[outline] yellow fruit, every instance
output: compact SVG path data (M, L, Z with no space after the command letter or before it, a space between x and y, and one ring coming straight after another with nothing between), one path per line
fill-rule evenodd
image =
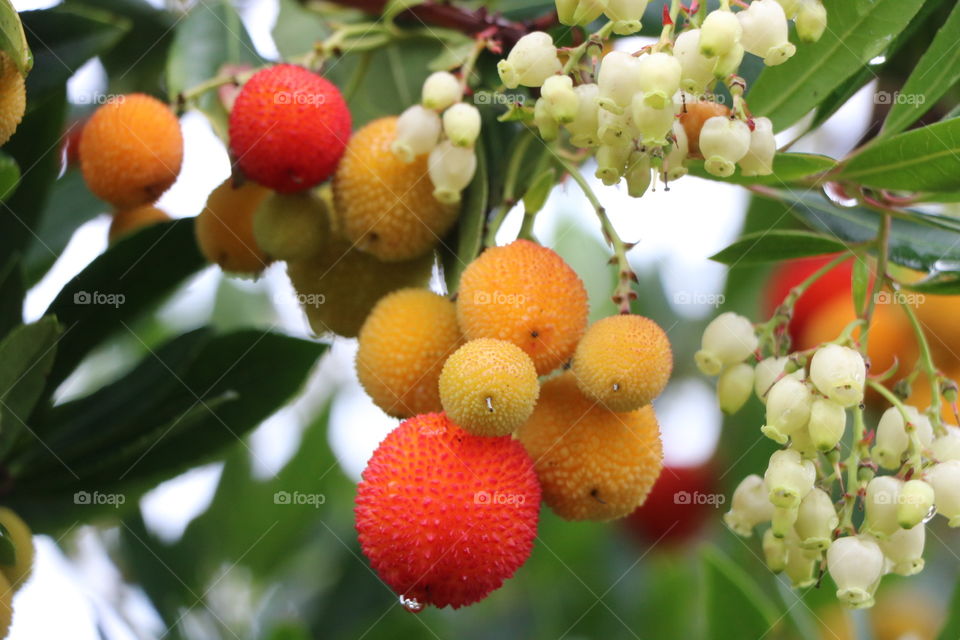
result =
M535 368L529 356L514 344L501 340L481 338L466 343L447 359L439 379L440 400L447 415L467 432L481 436L504 436L512 433L531 416L539 394L539 384Z
M0 52L0 145L5 144L13 134L22 120L26 105L26 95L24 78L6 53Z
M5 576L0 575L0 638L6 638L13 618L13 597L15 589L10 584Z
M284 194L274 193L268 196L256 211L253 218L253 234L258 247L272 259L281 260L303 260L322 250L330 233L326 207L320 198L307 191L293 194Z
M359 380L374 402L390 416L405 418L420 414L442 411L438 387L438 380L445 361L463 341L456 319L455 306L450 300L427 289L408 288L394 292L381 299L373 309L360 331L356 365Z
M430 278L433 262L432 253L414 260L394 263L384 263L370 255L354 249L349 242L332 238L320 252L306 260L288 262L287 270L305 312L314 331L318 334L332 333L346 337L355 337L373 307L384 295L404 287L426 286Z
M183 150L183 141L178 119L166 104L145 94L131 94L116 98L99 107L83 128L79 149L82 173L90 191L119 209L131 208L155 201L174 183L181 169Z
M370 122L353 135L341 160L333 180L333 192L339 231L359 249L369 253L384 261L400 261L415 258L430 251L455 221L459 208L442 204L433 197L433 184L428 175L426 154L408 164L401 161L389 148L395 137L397 117L387 117Z
M35 554L32 533L27 524L13 511L4 507L0 507L0 523L7 531L15 549L15 563L11 565L0 565L0 572L14 591L18 590L29 577L32 570Z
M610 410L619 412L632 411L650 403L663 391L670 377L673 362L670 343L664 331L651 319L635 315L619 315L605 318L592 325L578 344L573 361L572 370L581 391L587 396L603 404Z
M228 178L209 195L205 208L196 219L195 231L200 249L209 262L217 264L226 272L245 274L259 274L269 263L269 257L257 246L253 233L253 214L270 192L257 184L248 182L237 188L233 187L232 179Z
M534 460L543 491L544 500L560 517L570 520L608 520L627 516L645 501L662 469L662 444L655 414L650 405L629 413L613 413L584 396L579 390L572 374L567 372L543 384L537 405L530 419L518 430L517 435Z
M145 227L172 220L167 213L153 205L150 204L115 212L112 219L108 234L108 241L111 245L119 239Z
M457 304L459 322L467 339L495 338L512 342L528 354L534 362L538 374L543 375L566 363L571 357L587 325L588 305L586 290L576 273L552 250L525 240L518 240L508 245L488 249L469 265L462 274Z

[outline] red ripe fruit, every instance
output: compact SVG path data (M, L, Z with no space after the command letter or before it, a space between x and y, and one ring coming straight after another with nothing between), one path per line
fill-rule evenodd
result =
M477 602L502 585L528 559L536 533L541 493L532 461L521 444L510 436L488 437L470 435L440 413L418 415L401 423L379 445L363 473L356 500L355 515L361 548L382 580L395 591L409 610L418 611L425 605L460 607Z
M282 64L259 71L250 78L237 96L229 117L230 149L237 165L246 177L275 191L285 193L301 191L312 187L330 177L344 151L351 132L351 118L347 105L337 87L325 79L299 66Z
M803 349L815 345L802 345L800 341L809 322L825 305L842 296L850 299L853 260L848 260L830 270L805 291L796 302L789 328L794 348ZM792 288L800 284L808 277L834 259L836 254L791 260L780 264L773 272L766 286L764 300L764 312L770 316L784 300Z
M664 467L645 503L624 520L624 526L642 542L648 544L678 544L693 538L703 527L706 521L721 508L716 502L720 500L713 469L708 465L687 467Z

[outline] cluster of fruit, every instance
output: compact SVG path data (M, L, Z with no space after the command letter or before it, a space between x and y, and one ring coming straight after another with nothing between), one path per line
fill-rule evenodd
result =
M464 269L455 301L423 289L404 289L386 296L377 304L361 329L356 363L359 379L374 402L392 417L407 418L378 447L366 468L358 490L356 518L362 549L382 578L412 611L427 605L462 607L484 597L525 562L535 537L541 497L562 519L603 521L625 517L642 504L662 469L662 448L658 424L650 403L665 388L673 365L670 344L663 330L650 319L635 315L614 315L587 327L588 305L585 289L575 272L554 251L524 239L486 250Z
M9 631L13 616L13 598L30 576L33 566L35 551L31 530L19 516L8 508L0 507L0 569L0 638L5 638Z
M524 36L497 67L506 88L523 86L541 89L531 116L544 140L557 139L562 125L574 146L594 149L598 167L596 176L609 186L625 178L630 196L639 197L646 191L656 173L666 182L685 175L687 157L702 156L708 173L724 177L732 175L738 164L743 175L770 175L776 148L771 121L752 117L743 98L744 81L736 75L746 51L762 58L766 65L780 65L797 51L788 38L788 18L794 18L801 41L818 41L826 26L826 13L819 0L753 0L743 11L733 12L727 0L715 11L684 9L686 28L674 37L676 15L666 20L660 41L632 54L613 50L587 64L581 61L589 45L600 47L610 33L627 34L639 31L647 0L556 0L561 23L584 26L604 14L610 21L581 46L558 50L549 34L537 31ZM718 81L724 83L734 100L732 109L707 119L698 130L699 144L694 147L677 119L691 103L716 104L719 98L711 92Z
M728 311L714 319L705 330L695 363L705 375L719 376L717 391L719 404L726 413L735 413L755 394L765 404L766 418L761 432L785 448L772 454L764 476L750 475L737 487L725 522L739 535L750 537L757 525L770 524L763 537L763 548L769 569L786 574L797 589L817 583L824 567L837 585L837 598L853 607L872 607L875 593L885 574L912 575L922 570L926 525L939 511L952 527L960 526L960 429L943 425L936 407L923 414L867 375L867 364L850 333L856 322L833 341L780 356L777 329L789 312L756 329L748 319ZM865 391L868 385L890 404L871 433L866 430L864 412ZM848 421L853 424L848 457L842 457ZM865 513L862 522L854 522L858 503ZM955 389L944 394L955 402Z

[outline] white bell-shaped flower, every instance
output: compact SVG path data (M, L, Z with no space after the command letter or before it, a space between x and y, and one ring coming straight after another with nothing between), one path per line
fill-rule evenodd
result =
M713 175L721 177L730 177L734 172L736 163L744 157L750 148L750 131L748 125L743 121L723 116L714 116L705 121L700 133L699 144L701 152L705 160L705 169Z
M762 403L766 403L767 396L773 385L785 371L789 363L789 359L786 355L781 357L769 357L758 363L755 369L755 393ZM801 380L805 379L805 370L801 368L788 375Z
M797 48L788 40L788 24L784 10L776 0L753 0L747 9L736 14L742 28L740 43L746 51L762 58L767 66L773 66L781 64L795 54Z
M628 162L628 167L625 175L629 197L640 198L649 187L652 181L651 159L648 154L638 151L633 151Z
M815 447L822 451L828 451L836 447L845 433L846 419L846 412L844 408L832 400L824 398L817 398L813 403L811 409L808 430Z
M772 529L767 529L764 533L762 540L762 547L766 564L769 570L775 573L780 573L785 569L788 557L788 544L786 538L775 536Z
M766 424L762 426L761 430L763 434L780 444L786 444L791 435L798 430L806 426L810 418L813 401L813 396L807 384L788 375L775 383L768 395L766 406Z
M921 479L913 478L903 484L900 491L899 502L896 515L899 526L905 529L910 529L925 521L929 515L935 502L935 491L929 483Z
M798 506L788 507L775 506L771 521L771 532L775 537L784 538L794 532L794 528L799 516L799 510Z
M718 9L708 14L702 25L699 42L701 53L707 57L714 57L721 56L733 50L740 40L742 32L741 24L734 13Z
M685 91L694 95L700 95L704 93L714 80L714 69L716 65L717 58L710 58L701 54L699 42L700 34L700 29L693 29L679 34L676 39L673 52L675 58L681 63L681 88Z
M808 427L802 427L791 433L790 437L789 448L798 452L801 456L812 460L817 458L820 452L814 444L810 436Z
M576 116L579 108L579 98L573 87L572 79L568 76L562 75L555 75L546 79L541 88L541 97L546 99L555 118L562 124L570 123Z
M804 0L777 0L783 9L785 14L786 18L791 19L795 16L801 5Z
M864 500L865 508L865 515L863 530L879 538L885 538L900 529L897 513L903 481L893 476L876 476L868 483Z
M619 35L629 35L638 32L642 27L641 21L648 4L650 0L609 0L604 13L614 23L613 32Z
M643 94L636 93L632 102L631 109L632 124L637 131L644 145L657 146L667 145L667 136L672 130L678 109L672 102L663 108L652 107L643 100Z
M668 152L665 157L663 163L663 172L665 181L670 182L678 179L689 173L685 163L689 153L689 144L687 135L683 126L679 120L674 120L672 127L673 141Z
M658 109L662 109L672 105L674 95L679 91L682 72L682 67L679 61L672 55L661 52L657 52L638 57L639 86L645 104Z
M598 105L603 109L616 114L622 114L629 108L635 94L641 91L640 68L639 59L625 52L615 50L606 54L601 61L598 77L599 94Z
M816 42L820 39L826 28L827 24L827 13L826 9L820 0L803 0L801 5L795 17L795 23L798 36L802 42L810 43Z
M808 549L824 550L828 548L833 538L834 530L839 526L839 520L833 500L826 492L815 487L801 502L795 528L802 547Z
M448 108L443 114L443 130L445 135L455 146L464 147L473 147L479 135L481 127L481 118L479 110L475 106L461 102Z
M909 576L917 574L923 570L925 562L923 557L926 527L922 524L909 529L900 529L886 539L878 541L880 547L891 566L889 571L902 576Z
M765 475L764 481L769 492L769 500L775 506L785 508L796 508L813 488L816 478L816 467L812 461L803 459L798 452L789 449L777 451L771 456Z
M839 538L832 543L827 552L827 566L830 574L837 586L837 597L851 606L863 607L872 605L876 585L882 577L884 569L884 555L878 544L871 537L862 535Z
M700 371L706 375L718 375L724 365L734 364L745 361L757 349L759 342L751 322L745 317L733 312L725 312L712 320L706 328L702 337L701 348L695 356Z
M556 5L558 16L558 20L563 24L571 26L584 26L596 20L603 13L607 6L609 0L556 0Z
M597 135L600 144L605 144L612 145L625 143L632 139L634 131L630 119L629 111L617 114L605 109L598 109L597 118L598 122Z
M750 135L750 144L747 154L738 162L743 176L754 176L769 175L773 173L773 164L776 151L776 143L772 123L768 118L753 118L754 127ZM777 0L766 0L771 3Z
M553 114L549 104L544 98L539 98L534 105L534 116L533 120L538 129L540 136L546 141L552 141L556 139L559 134L559 130L560 126Z
M405 163L410 163L418 156L429 153L436 147L441 133L441 120L436 112L420 105L413 105L404 111L398 118L396 128L396 136L391 146L391 151Z
M882 415L876 431L875 445L871 452L874 460L881 466L887 469L895 470L900 468L903 457L910 445L910 438L903 416L897 407L890 407ZM905 410L922 446L929 447L933 440L933 430L929 418L921 414L914 406L906 406Z
M960 461L953 460L939 463L927 471L925 478L934 489L937 512L947 518L949 527L960 527Z
M947 426L947 433L934 439L930 446L931 455L934 460L938 462L944 462L950 460L960 460L960 428L952 426Z
M862 355L854 349L834 344L827 344L818 349L813 356L810 365L810 380L822 394L844 407L851 407L862 403L866 376L866 366Z
M452 74L446 71L438 71L429 75L422 85L421 102L424 107L437 111L442 111L462 100L463 94L463 89L459 80Z
M818 567L822 560L822 552L815 550L802 548L795 539L788 539L788 555L787 562L784 572L791 581L791 586L796 589L803 589L816 584L818 577Z
M759 524L770 521L773 515L774 507L769 498L769 492L763 479L758 475L752 474L743 479L734 492L731 502L731 508L724 516L724 521L732 531L743 537L751 537L754 528Z
M475 152L472 148L458 147L448 140L444 140L430 154L428 158L428 172L434 187L433 196L442 203L451 205L459 203L461 198L461 193L470 183L475 173L477 161Z
M506 59L499 62L497 66L500 77L506 87L512 89L522 85L529 87L540 87L548 77L561 72L562 66L557 56L557 51L549 34L539 31L535 31L523 36L510 51Z
M721 55L716 58L716 64L714 68L714 76L718 79L723 79L729 76L737 74L745 53L743 46L738 43L726 53Z
M578 103L576 114L572 120L564 125L571 135L570 141L575 147L593 147L599 145L598 130L598 108L597 100L599 96L599 86L595 83L585 83L574 88Z
M632 150L632 144L629 141L612 145L602 144L597 148L596 159L598 167L595 174L605 185L610 186L617 184L625 171L628 160Z

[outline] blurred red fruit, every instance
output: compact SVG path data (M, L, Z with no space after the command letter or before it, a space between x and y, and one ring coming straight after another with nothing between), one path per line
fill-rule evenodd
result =
M691 467L675 467L665 466L646 501L623 521L627 529L644 543L660 543L675 544L685 542L700 532L707 520L719 514L722 506L717 504L719 494L714 470L710 464Z
M827 272L805 291L795 304L794 313L789 326L790 334L795 349L804 349L813 346L801 343L806 328L810 321L826 305L842 296L851 301L852 260L848 260ZM774 270L767 284L764 295L764 312L766 316L771 316L793 288L801 283L808 277L835 258L837 254L792 260L782 263ZM852 313L852 300L849 304Z

